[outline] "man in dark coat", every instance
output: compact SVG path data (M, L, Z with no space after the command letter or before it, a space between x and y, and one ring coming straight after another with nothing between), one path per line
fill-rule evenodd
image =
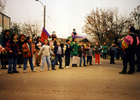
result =
M120 72L118 73L122 74L126 74L127 68L127 64L129 61L130 68L128 72L128 74L133 74L134 72L134 56L136 51L136 47L139 43L139 41L138 37L134 34L135 32L135 28L134 27L130 27L129 29L129 33L131 33L125 37L124 40L125 42L125 40L130 42L129 43L128 48L124 48L124 53L123 66L123 70Z

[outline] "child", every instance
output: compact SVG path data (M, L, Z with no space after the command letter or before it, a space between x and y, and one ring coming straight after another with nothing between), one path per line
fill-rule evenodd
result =
M41 55L38 56L39 51L41 46L42 46L42 43L41 43L41 37L39 37L38 35L36 43L35 43L35 49L36 49L36 52L35 52L35 64L36 66L40 66L39 64L40 64L41 61ZM38 57L37 57L38 56Z
M24 65L23 72L26 73L27 62L29 58L29 62L32 72L36 72L34 69L32 60L33 58L33 52L35 52L35 47L33 43L32 45L32 38L31 37L27 37L26 41L25 42L22 47L23 55L24 61Z
M59 69L63 69L62 66L62 58L60 57L63 57L63 50L61 46L60 47L61 43L58 39L57 44L54 49L55 58L52 68L52 70L56 70L55 67L57 60L58 58L59 64Z
M40 50L38 54L38 57L42 52L43 51L42 64L40 68L40 71L44 71L43 70L45 64L45 60L46 62L47 60L48 70L52 70L50 68L51 65L49 64L51 63L50 60L50 53L54 55L54 54L51 50L50 46L47 44L49 43L47 39L45 39L44 42L44 44Z
M92 56L93 48L91 48L91 43L88 43L88 45L87 50L88 48L87 53L87 66L89 61L90 61L90 65L92 65Z
M23 59L22 46L24 44L25 40L25 35L23 34L21 34L18 41L19 47L19 51L22 53L18 55L18 61L17 61L19 65L19 68L21 68L21 64L23 64Z
M77 56L79 55L78 50L79 47L76 41L76 38L73 38L72 41L71 45L72 49L71 54L73 57L73 62L72 67L79 67L77 65L77 61L78 57Z
M68 39L66 40L66 44L65 57L65 67L67 68L71 68L69 67L70 61L70 51L72 51L72 49L70 44L70 40Z
M108 47L105 42L103 46L102 45L103 53L103 59L106 59L106 55L108 50Z
M115 64L114 59L114 55L115 49L114 45L116 44L112 43L112 47L111 45L109 49L110 51L110 64Z
M95 64L101 64L100 61L100 47L97 41L96 44L94 48L95 54Z
M9 59L9 63L8 74L19 73L16 69L17 59L18 54L21 54L21 52L19 52L19 50L17 38L17 34L13 33L11 36L11 38L7 43L5 47L5 48L8 52ZM13 64L13 68L12 66Z
M80 63L79 65L81 68L82 58L84 60L83 65L84 66L86 66L85 63L86 52L85 47L83 44L83 42L80 42L80 45L78 50L79 50Z
M52 42L54 38L57 38L57 36L55 32L56 31L53 31L51 36L50 37L52 38Z

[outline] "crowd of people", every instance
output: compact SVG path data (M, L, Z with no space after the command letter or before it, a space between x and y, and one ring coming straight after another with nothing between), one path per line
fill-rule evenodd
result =
M119 59L121 58L123 61L123 65L124 67L120 74L126 74L127 68L127 62L129 62L130 68L130 69L127 74L133 74L135 69L134 66L134 55L136 52L138 62L137 71L140 71L140 48L139 41L140 37L138 37L139 31L134 29L132 26L129 30L130 34L127 36L121 41L116 45L115 43L112 43L110 47L108 47L105 42L102 46L97 41L94 46L89 42L87 43L79 42L78 43L76 38L72 38L72 42L68 39L67 39L65 44L62 46L61 42L57 37L54 30L50 38L52 38L52 40L50 43L46 38L42 43L41 41L41 37L37 36L36 42L32 43L32 37L28 36L27 38L24 34L22 34L18 37L16 33L12 33L10 37L9 36L9 30L5 30L1 40L0 50L1 54L0 59L0 66L2 63L1 69L8 69L7 74L19 73L19 71L17 71L17 63L19 66L19 68L22 68L21 65L23 64L23 72L26 73L27 63L29 59L29 61L30 67L32 72L36 72L34 68L35 67L40 66L40 71L43 71L45 64L46 61L47 63L48 70L56 70L55 65L59 65L59 69L64 69L64 67L62 67L62 57L65 57L65 66L66 68L75 67L80 67L89 65L93 65L92 58L95 57L95 63L96 65L101 64L100 57L103 57L105 60L107 57L108 51L110 55L110 64L115 64L114 59L114 58ZM127 40L131 43L129 44L128 48L124 48L122 42L122 41ZM33 64L33 55L35 55L35 64ZM70 65L70 59L72 56L72 65ZM72 35L76 35L75 29ZM80 59L79 64L78 61L78 56ZM8 68L6 68L7 63L8 64Z

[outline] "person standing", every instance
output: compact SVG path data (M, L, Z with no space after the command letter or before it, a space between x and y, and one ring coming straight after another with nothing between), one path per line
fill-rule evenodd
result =
M113 42L109 49L110 53L110 64L115 64L114 59L115 46L115 44Z
M84 44L83 46L83 42L80 42L80 45L78 50L79 50L80 63L79 66L82 67L81 65L82 63L82 58L83 60L83 66L86 66L85 62L86 63L85 59L86 55L86 50Z
M22 53L18 55L18 61L17 61L19 65L19 68L21 68L21 64L23 64L23 58L22 45L24 44L25 40L25 35L23 34L22 33L19 37L18 43L19 45L19 51Z
M77 41L75 37L74 39L73 37L71 45L72 49L71 54L73 56L72 67L78 67L77 64L78 55L79 55L78 51L79 47L76 41Z
M106 55L108 51L108 47L105 42L103 46L102 45L103 54L103 58L106 59Z
M19 52L19 47L17 39L17 34L13 33L12 35L11 33L11 38L7 43L5 47L5 48L8 52L9 61L8 74L19 73L16 69L17 61L18 54L21 54L20 50ZM13 68L12 66L13 64Z
M40 66L41 59L41 55L37 56L39 52L40 48L42 45L41 40L41 36L40 38L38 35L37 40L35 44L35 50L36 48L35 57L35 66Z
M90 63L91 66L92 64L92 56L93 48L91 48L91 43L88 43L87 52L87 66L89 61Z
M70 61L70 51L72 51L72 49L70 44L70 40L68 39L66 40L66 44L65 57L65 67L67 68L71 68L69 67Z
M5 29L4 32L3 36L1 38L1 46L5 48L6 45L9 39L9 31L11 30ZM0 60L4 60L5 64L3 65L5 65L9 64L5 62L7 62L8 57L7 55L8 55L6 50L3 52L5 53L0 55L4 56L6 58L7 58L7 59L4 59L3 58ZM1 69L9 69L5 66L3 67L2 65Z
M120 50L119 52L119 46L117 44L116 49L116 60L119 60L119 54Z
M123 45L125 44L123 44L122 43L124 52L123 65L123 69L120 73L119 71L119 74L126 74L127 68L127 64L129 61L130 68L128 72L128 74L133 74L134 72L134 55L136 50L136 46L139 44L139 40L137 36L135 36L134 32L135 34L135 28L134 27L130 27L129 29L129 33L131 33L125 37L123 41L126 43L127 43L128 46L127 47Z
M47 39L45 39L44 42L44 44L40 50L38 54L38 57L40 55L43 50L42 64L40 68L40 71L43 71L46 60L47 61L48 69L49 70L51 70L51 63L50 58L50 54L54 55L54 54L51 50L50 46L47 44L49 43Z
M59 64L59 69L64 69L62 66L62 62L63 52L63 48L61 47L61 43L58 39L57 44L54 49L55 58L52 68L52 70L56 70L55 67L57 60L58 58Z
M1 65L1 56L2 58L1 53L5 51L5 47L4 49L0 44L0 67ZM1 74L1 73L0 72L0 74Z
M52 51L54 52L54 49L57 44L56 42L57 38L57 37L54 36L52 39L53 40L49 43L49 47L50 46ZM51 65L53 65L55 57L52 55L51 56ZM58 61L57 60L56 65L58 65Z
M137 62L137 70L135 71L140 72L140 42L137 46L136 52ZM135 33L137 37L138 35L139 41L140 39L140 35L139 30L136 30Z
M94 47L95 55L95 64L101 64L100 59L100 47L97 41Z
M29 62L32 72L37 72L34 70L33 61L33 54L35 51L35 47L33 43L32 45L32 37L27 37L26 41L25 42L22 47L23 55L24 61L24 65L23 72L26 73L27 63L27 62L29 58Z

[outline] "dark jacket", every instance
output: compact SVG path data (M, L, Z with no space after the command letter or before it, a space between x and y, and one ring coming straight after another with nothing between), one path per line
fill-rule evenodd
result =
M139 52L140 52L140 43L137 45L136 51ZM138 35L139 41L140 41L140 35Z
M16 58L18 56L19 48L18 41L14 42L14 41L9 40L6 45L5 48L8 52L9 59L10 58ZM12 52L11 53L8 51L12 50Z
M54 51L55 56L58 56L57 52L58 50L58 46L55 46ZM61 49L61 55L59 56L63 57L63 49L60 45Z
M82 53L85 58L86 56L86 50L84 46L79 46L79 50L78 48L79 53L79 57L82 57ZM82 49L82 47L83 47L83 48Z
M71 45L66 44L65 56L70 56L70 51L72 51L72 49ZM68 47L69 47L69 48L68 49Z
M25 42L23 40L23 42L19 39L18 43L19 45L19 51L22 52L22 46Z
M4 34L1 39L1 43L2 47L5 47L9 39L9 38L8 34L6 38Z

